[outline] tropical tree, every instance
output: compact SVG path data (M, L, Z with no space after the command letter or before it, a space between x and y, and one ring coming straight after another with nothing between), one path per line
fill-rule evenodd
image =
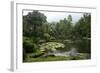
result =
M27 36L31 36L29 37L34 36L36 36L34 37L40 36L41 32L41 30L42 24L46 22L46 16L42 13L38 12L40 11L34 10L33 12L29 12L28 15L23 16L23 30L24 34L22 35Z
M74 30L74 34L77 38L81 39L86 38L86 39L91 37L91 15L89 13L86 13L82 16L84 17L81 17L77 23L75 25Z

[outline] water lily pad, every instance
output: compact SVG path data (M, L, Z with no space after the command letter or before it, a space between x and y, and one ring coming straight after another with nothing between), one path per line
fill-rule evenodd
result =
M47 48L47 50L56 51L58 47L59 48L64 48L66 46L64 44L56 42L46 42L48 43L44 43L40 45L40 49L41 51L45 51Z

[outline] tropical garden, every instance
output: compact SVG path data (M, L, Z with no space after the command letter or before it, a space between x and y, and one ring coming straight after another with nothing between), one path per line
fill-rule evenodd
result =
M83 14L82 16L77 22L73 23L73 20L72 15L69 15L62 19L59 19L61 20L54 22L56 21L48 22L47 19L48 17L43 13L37 10L33 10L33 11L28 13L27 15L23 15L23 62L36 62L53 61L60 61L78 60L82 60L91 59L91 14L89 13L81 13Z

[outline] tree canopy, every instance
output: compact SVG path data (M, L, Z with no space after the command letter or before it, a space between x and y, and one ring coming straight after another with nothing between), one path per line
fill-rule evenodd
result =
M91 53L90 52L90 43L87 40L90 40L91 36L91 14L89 13L83 13L83 15L77 22L73 23L73 19L71 15L69 15L66 17L56 22L48 22L47 20L47 16L43 13L42 13L37 10L33 10L33 11L28 13L27 15L23 15L23 47L24 53L23 53L25 57L25 53L35 52L40 49L42 48L43 49L48 48L46 49L53 50L59 48L59 47L65 49L70 48L69 46L68 48L68 43L76 42L76 41L80 42L83 44L76 44L79 46L83 46L84 48L78 49L79 52ZM82 40L84 40L85 38L86 42L84 43L89 43L89 44L85 45L85 44L82 43ZM87 47L87 48L86 49L85 46ZM87 45L88 46L89 46L88 48Z

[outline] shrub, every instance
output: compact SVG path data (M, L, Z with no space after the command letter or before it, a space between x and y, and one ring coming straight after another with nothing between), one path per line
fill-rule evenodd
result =
M24 37L23 40L23 48L26 52L27 53L36 51L35 50L36 45L33 43L32 39L28 38L29 37Z
M57 50L57 48L63 49L65 46L64 44L56 42L46 42L48 43L44 43L40 45L40 50L43 51L49 52L52 51L53 52Z
M43 35L45 40L48 41L50 41L50 35L48 33L44 33Z

